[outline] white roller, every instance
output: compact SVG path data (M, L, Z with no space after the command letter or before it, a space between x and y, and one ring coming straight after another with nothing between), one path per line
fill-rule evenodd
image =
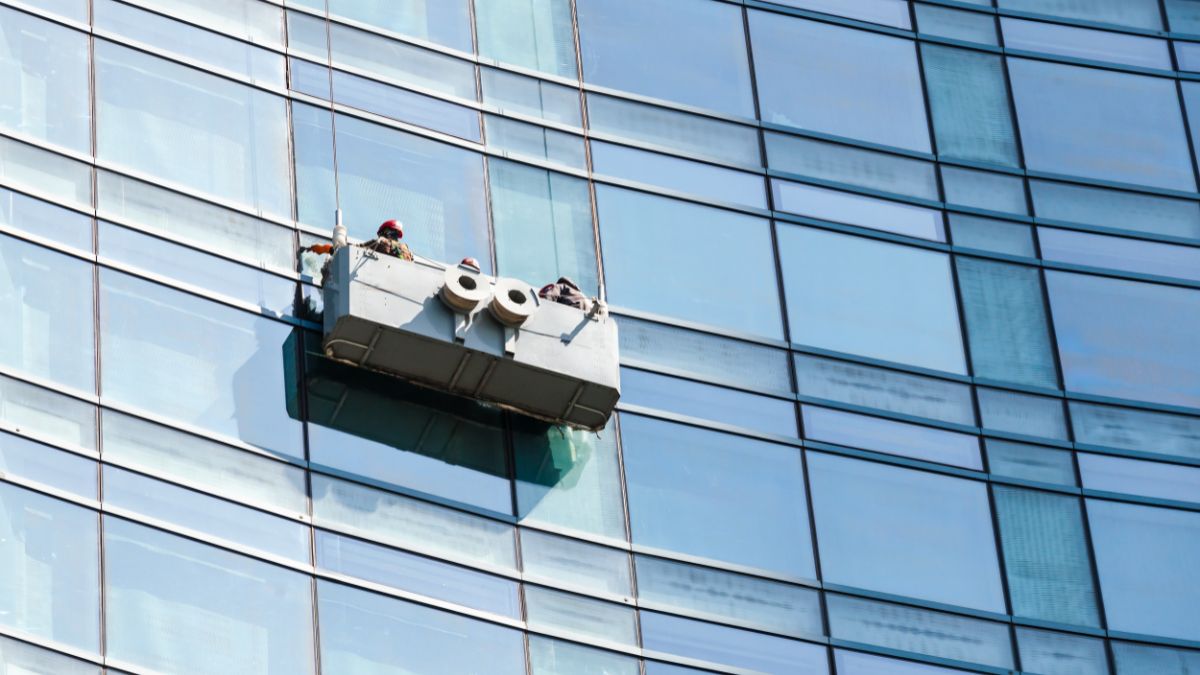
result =
M486 301L491 292L490 286L484 278L473 270L462 266L455 266L446 268L444 276L444 283L439 294L443 302L456 312L467 314L471 313Z
M532 289L526 284L518 280L502 278L496 281L489 306L492 315L503 324L510 327L517 327L521 325L538 310L538 301Z

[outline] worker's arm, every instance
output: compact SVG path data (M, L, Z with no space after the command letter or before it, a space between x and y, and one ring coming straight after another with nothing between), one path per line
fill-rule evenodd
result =
M306 251L321 254L331 254L334 248L332 244L316 244L302 249L302 253Z

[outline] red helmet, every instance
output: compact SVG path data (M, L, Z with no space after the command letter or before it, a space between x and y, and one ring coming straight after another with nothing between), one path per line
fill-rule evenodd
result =
M394 231L396 234L396 238L403 238L404 234L403 225L400 221L393 219L382 222L377 231L377 236L385 236L385 233L389 231Z
M468 267L478 272L482 270L479 263L474 257L465 257L460 261L460 265Z

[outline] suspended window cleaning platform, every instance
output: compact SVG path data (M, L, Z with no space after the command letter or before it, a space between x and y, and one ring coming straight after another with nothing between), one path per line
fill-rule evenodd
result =
M620 395L617 326L604 311L585 311L539 298L535 289L520 281L483 275L465 266L448 267L424 261L410 262L349 245L335 250L324 286L324 351L330 358L374 370L381 371L418 384L491 403L541 420L599 431L609 419Z

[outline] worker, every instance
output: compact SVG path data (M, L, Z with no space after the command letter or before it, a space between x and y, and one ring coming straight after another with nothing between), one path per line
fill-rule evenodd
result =
M576 283L568 277L563 276L556 281L541 288L538 293L539 297L557 303L577 308L586 312L592 310L592 301L586 297Z
M374 239L356 244L356 246L409 261L413 261L413 255L408 246L400 241L403 237L403 225L400 221L392 219L382 223L377 230L377 235ZM336 246L329 244L316 244L301 250L322 254L331 254Z
M481 268L477 259L468 256L462 259L459 264L460 266L464 266L477 273L481 273Z

